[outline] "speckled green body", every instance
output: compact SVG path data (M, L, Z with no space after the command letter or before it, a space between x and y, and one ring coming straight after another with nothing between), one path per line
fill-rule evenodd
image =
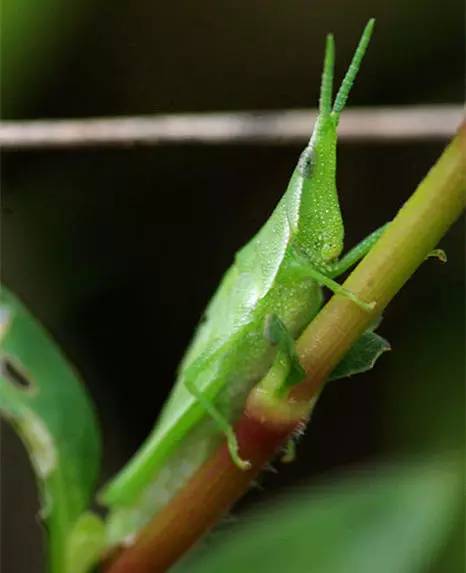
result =
M187 380L217 407L228 420L233 421L242 409L248 392L267 372L272 365L276 351L264 335L264 326L267 315L277 315L293 337L297 337L318 311L322 303L321 286L309 269L331 277L337 274L338 258L342 251L344 230L336 188L336 162L337 126L341 109L332 108L333 38L328 37L321 92L320 113L309 143L301 155L285 193L270 218L250 242L239 251L206 310L205 315L181 364L177 381L154 429L139 452L103 493L102 500L114 510L110 523L112 542L135 531L146 518L140 516L150 505L150 513L185 482L222 436L204 408L186 387ZM358 47L360 62L372 28L365 30L365 45ZM168 494L161 496L161 481ZM346 93L340 106L346 101Z
M316 137L305 150L293 174L287 190L270 218L253 239L237 253L233 264L226 273L210 304L181 365L177 382L153 432L140 453L128 470L139 478L128 479L122 491L122 499L130 503L143 485L143 474L154 474L186 433L204 417L209 416L184 385L184 377L195 379L196 387L217 403L229 420L243 404L247 393L265 374L272 364L275 350L264 336L265 317L270 313L279 316L293 337L297 337L317 312L322 302L321 288L313 278L302 276L293 251L296 247L305 252L309 259L322 265L332 259L322 260L322 250L337 255L342 251L343 229L335 188L336 136L335 126L330 124L325 141ZM333 221L332 227L326 226L324 215L320 213L322 203ZM332 190L319 184L327 181L326 170L333 174Z

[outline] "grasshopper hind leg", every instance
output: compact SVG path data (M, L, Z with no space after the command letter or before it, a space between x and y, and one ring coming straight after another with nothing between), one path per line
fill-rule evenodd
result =
M239 447L237 438L232 425L217 408L210 398L206 397L190 380L185 380L184 384L186 388L215 422L220 430L224 433L227 442L227 446L232 460L237 467L244 471L249 470L251 466L250 462L241 458L239 454Z
M372 248L386 229L388 225L388 223L374 231L353 248L341 259L331 266L329 276L334 278L339 276L348 270L365 256Z

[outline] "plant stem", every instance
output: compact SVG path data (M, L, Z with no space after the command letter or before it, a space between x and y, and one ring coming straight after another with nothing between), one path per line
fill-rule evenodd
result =
M343 297L334 296L311 323L297 342L297 351L303 366L310 377L295 389L294 395L296 399L311 398L350 347L366 329L374 318L382 313L385 307L426 258L464 209L466 196L466 123L463 123L456 136L410 198L404 205L374 247L355 269L344 283L345 288L355 293L363 300L376 302L376 307L370 315Z
M199 539L246 490L265 464L269 462L286 441L307 419L327 377L346 352L381 312L428 255L464 209L466 194L466 124L463 124L456 136L401 210L372 250L345 281L344 286L368 302L375 301L376 305L373 311L367 312L342 296L334 296L305 330L297 342L297 352L308 376L284 399L272 397L260 383L250 392L245 410L235 427L242 458L251 461L251 469L246 472L240 470L232 463L225 444L221 445L201 467L185 486L141 532L133 545L123 550L107 569L107 573L153 573L165 571Z
M142 532L133 546L124 550L108 569L108 573L152 573L165 571L207 530L220 518L228 507L246 491L265 463L272 458L279 446L295 428L290 425L270 426L243 415L235 427L236 433L242 456L251 462L252 468L247 471L240 470L232 461L226 443L222 445L200 469L180 492Z

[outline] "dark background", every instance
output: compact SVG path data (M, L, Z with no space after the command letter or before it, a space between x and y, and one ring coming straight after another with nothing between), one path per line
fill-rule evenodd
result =
M104 434L105 455L102 481L120 467L148 433L173 382L175 369L205 304L235 252L264 221L283 192L300 150L293 146L178 146L167 147L8 153L2 159L2 277L56 337L85 380L97 406ZM163 2L74 2L5 0L2 7L2 114L4 119L104 116L168 112L313 107L317 102L325 33L334 31L337 45L337 78L341 78L366 20L377 17L376 31L349 105L395 105L460 102L463 95L463 5L454 1L333 1ZM428 260L390 306L379 331L392 343L393 352L382 357L374 372L330 385L324 392L295 463L265 477L262 498L287 485L313 480L362 462L445 452L462 447L464 422L464 226L458 222L441 244L448 254L448 265ZM353 245L374 228L392 218L443 149L444 143L342 144L339 148L338 183L347 229L347 246ZM37 505L33 479L23 450L7 428L2 441L3 555L8 573L40 571L40 533L32 514ZM461 571L461 530L440 559L436 571Z

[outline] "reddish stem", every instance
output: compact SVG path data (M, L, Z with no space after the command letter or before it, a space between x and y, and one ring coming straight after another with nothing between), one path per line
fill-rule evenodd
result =
M188 483L163 510L140 533L135 544L124 550L108 568L106 573L156 573L165 571L219 519L250 486L251 482L261 470L273 457L299 425L299 421L290 422L281 424L255 418L252 413L244 413L235 427L241 457L250 461L251 469L245 472L233 464L225 442L221 445L211 458L197 471Z

